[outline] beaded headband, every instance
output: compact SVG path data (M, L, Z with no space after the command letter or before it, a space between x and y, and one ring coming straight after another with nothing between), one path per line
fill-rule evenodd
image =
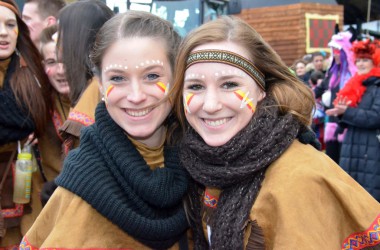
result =
M257 82L261 89L265 90L265 78L264 74L253 65L253 63L238 54L229 51L221 50L199 50L201 51L196 51L190 54L187 60L186 69L192 65L197 63L212 62L222 63L230 65L238 68L242 70L246 73L253 79Z
M0 2L0 6L1 6L5 7L9 9L17 15L18 15L18 10L12 5L8 3L1 1Z

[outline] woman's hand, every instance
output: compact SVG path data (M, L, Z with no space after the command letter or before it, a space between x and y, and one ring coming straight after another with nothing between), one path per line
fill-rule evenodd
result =
M330 116L338 116L343 114L351 103L352 102L348 100L347 97L340 97L338 96L334 103L336 103L336 106L335 104L334 108L326 110L326 114Z

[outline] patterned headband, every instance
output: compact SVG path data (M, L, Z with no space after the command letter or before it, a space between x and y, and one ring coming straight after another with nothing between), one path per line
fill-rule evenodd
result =
M5 7L9 9L15 13L17 15L19 14L17 9L12 5L8 3L1 1L0 2L0 6L1 6Z
M214 62L227 64L238 68L242 70L246 73L259 84L260 88L265 91L265 77L263 73L253 65L253 63L238 54L229 51L221 50L199 50L201 51L196 51L190 54L187 60L186 70L192 65L197 63L210 62Z

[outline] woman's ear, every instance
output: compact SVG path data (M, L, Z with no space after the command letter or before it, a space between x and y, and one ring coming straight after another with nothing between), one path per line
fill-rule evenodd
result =
M259 98L259 100L257 101L259 101L263 100L266 96L266 92L262 91L260 91Z

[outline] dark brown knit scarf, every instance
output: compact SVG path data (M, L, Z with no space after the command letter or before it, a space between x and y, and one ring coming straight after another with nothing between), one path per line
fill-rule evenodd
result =
M189 196L190 219L194 232L194 241L195 249L243 249L244 229L254 202L260 189L267 168L274 161L286 150L296 137L301 127L300 123L290 114L280 115L277 106L272 98L266 97L258 106L257 110L249 124L226 144L219 147L208 146L198 134L192 129L187 133L181 146L181 161L195 181L190 189ZM201 196L205 186L222 189L216 210L211 221L211 244L210 248L204 236L201 220Z

